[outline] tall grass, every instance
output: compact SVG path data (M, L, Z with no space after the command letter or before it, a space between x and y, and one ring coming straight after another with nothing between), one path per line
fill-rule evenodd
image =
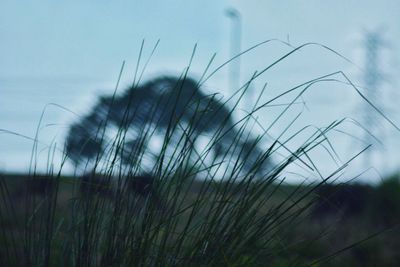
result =
M0 261L2 266L279 266L307 265L320 259L312 258L305 262L299 262L295 259L282 261L281 252L290 253L293 246L280 238L282 233L304 220L315 196L315 191L322 185L337 178L359 152L328 175L322 175L308 154L322 146L330 148L330 153L336 153L327 136L343 123L344 119L338 120L309 134L295 150L289 149L287 145L291 140L307 133L311 127L307 126L288 137L284 135L301 115L296 113L278 138L272 139L270 130L310 88L325 82L340 83L340 78L361 95L359 91L342 71L321 76L289 89L265 102L261 101L265 86L249 114L235 120L230 119L237 111L239 102L254 80L304 46L299 46L258 72L235 93L237 97L221 102L223 108L229 111L223 119L213 121L206 115L217 111L211 109L216 100L215 96L209 96L207 101L191 99L182 105L187 109L194 109L192 117L183 119L184 114L174 111L182 106L181 99L191 64L184 70L174 87L176 97L168 100L173 115L169 118L162 118L166 123L163 131L159 130L160 118L155 115L161 99L154 101L148 124L143 124L135 134L138 141L134 146L127 147L127 141L132 133L130 126L138 112L133 105L133 99L129 99L116 131L109 133L111 110L99 124L88 140L102 144L104 149L90 159L79 159L77 167L80 172L86 172L88 179L82 180L63 176L62 167L70 155L66 154L59 171L50 170L45 178L34 171L29 178L38 181L51 181L43 195L28 189L17 197L14 189L5 179L1 179L1 210ZM288 191L282 189L285 182L286 170L294 164L321 177L309 187L300 185ZM293 94L292 100L268 126L258 120L256 114L289 94ZM139 194L132 186L137 176L142 175L145 170L154 177L146 194ZM213 57L197 84L201 86L231 60L209 72ZM142 74L149 60L139 69L142 57L141 49L132 88L140 86ZM208 123L213 123L213 130L206 133L206 144L198 145L204 134L198 128L206 127ZM156 139L162 142L157 154L148 149L148 144ZM223 140L227 144L217 157L215 153ZM255 124L265 131L257 135L252 132ZM118 95L119 78L110 106ZM239 56L269 42L263 42L243 52ZM287 156L277 156L281 151L285 151Z

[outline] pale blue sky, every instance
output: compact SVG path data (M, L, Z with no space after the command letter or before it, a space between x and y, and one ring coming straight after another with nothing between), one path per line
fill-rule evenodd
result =
M385 86L384 102L390 109L390 116L400 124L399 109L395 108L399 94L395 91L399 84L400 28L400 2L395 0L375 1L342 0L338 1L263 1L259 0L237 1L187 1L182 0L166 1L75 1L16 1L2 0L0 6L0 127L33 137L42 109L49 103L57 103L81 114L91 106L98 95L112 92L121 63L126 59L127 67L122 81L125 86L131 81L141 42L145 38L145 57L149 54L156 41L160 38L160 44L149 66L144 79L164 74L178 74L186 65L196 42L198 47L191 74L198 77L207 64L212 54L217 53L215 67L229 57L230 22L224 13L225 8L233 6L242 14L243 30L242 48L246 48L258 42L273 38L289 41L294 46L307 42L318 42L333 48L363 68L363 33L368 30L374 30L384 26L384 36L388 43L382 55L382 68L390 81ZM269 82L270 89L263 100L299 83L336 70L343 70L357 83L362 83L361 69L318 47L308 47L259 78L254 87L258 90L264 82ZM323 126L337 118L348 117L357 117L359 99L348 87L337 85L322 86L305 96L309 109L301 123ZM28 167L31 142L16 136L0 133L0 171L21 171ZM256 70L261 69L290 49L276 42L261 47L242 58L242 82ZM58 124L43 128L39 137L45 143L50 143L56 135L60 144L67 125L74 118L69 113L49 106L44 118L44 124ZM391 157L385 161L387 166L377 166L380 172L399 170L400 157L394 149L400 136L385 125L388 143L385 154ZM223 69L208 82L205 89L211 92L219 91L226 94L228 69ZM338 149L345 155L350 155L356 146L353 141L338 137ZM264 112L262 119L268 121L272 116ZM279 127L274 132L279 135ZM321 166L326 166L322 159Z

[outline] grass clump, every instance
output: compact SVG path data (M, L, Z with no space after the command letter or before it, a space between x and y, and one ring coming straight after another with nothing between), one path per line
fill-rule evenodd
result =
M338 76L344 77L349 86L354 86L341 71L325 75L289 89L265 102L261 102L262 89L258 100L248 114L241 118L234 116L241 98L257 78L304 46L300 46L258 72L236 92L237 98L224 101L216 95L207 95L201 91L201 86L229 61L208 74L209 64L199 81L188 77L189 67L178 77L165 77L141 85L141 74L123 94L117 93L119 78L114 95L101 97L91 112L72 125L67 138L64 162L71 159L79 175L68 177L62 175L62 166L57 174L52 171L45 178L33 172L29 176L28 189L21 194L5 179L1 179L1 210L0 263L5 266L264 266L286 266L316 264L325 260L315 246L309 254L303 252L314 240L299 241L286 236L288 230L296 228L306 220L317 190L328 182L337 178L356 155L340 165L337 170L323 176L308 155L321 146L333 147L327 136L345 120L335 121L323 128L318 128L306 137L296 149L289 149L287 144L311 128L307 126L287 137L283 137L301 114L295 116L277 138L272 138L269 132L272 126L282 118L306 91L322 82L337 82ZM284 179L288 169L295 164L320 178L311 185L287 186ZM268 126L257 120L256 114L283 97L293 94L292 100ZM45 183L44 192L33 192L37 184ZM264 131L255 134L255 124ZM285 156L279 156L282 151L286 152Z

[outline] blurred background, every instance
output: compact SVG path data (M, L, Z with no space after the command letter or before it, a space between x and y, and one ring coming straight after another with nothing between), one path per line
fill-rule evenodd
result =
M188 64L195 45L196 51L189 73L196 78L200 77L215 53L217 54L210 69L215 69L234 55L266 40L278 39L257 47L221 69L204 84L203 88L208 94L217 92L226 97L250 79L255 71L260 71L296 47L309 42L321 44L304 47L258 77L246 94L236 115L238 118L250 109L250 103L254 103L266 82L268 86L259 101L264 102L295 86L324 75L339 71L344 72L366 97L394 123L400 125L400 109L397 104L399 98L400 46L400 3L395 0L373 1L323 1L309 1L305 4L298 1L190 1L99 1L93 2L71 1L60 3L49 1L27 1L21 2L2 0L0 7L0 172L26 172L29 167L33 141L37 132L39 141L38 170L45 169L48 152L47 145L56 143L61 150L69 125L93 106L100 95L109 95L113 93L122 62L126 61L120 89L124 89L132 83L138 56L143 41L143 58L148 59L156 42L160 41L144 73L143 81L166 75L179 75ZM334 158L321 148L311 156L324 174L328 174L370 144L371 148L354 161L342 179L351 178L362 172L359 181L374 183L399 170L400 156L397 150L400 144L400 132L365 102L340 74L333 77L341 82L322 83L309 89L298 104L294 105L284 118L269 131L271 138L279 135L298 113L302 112L300 118L285 135L287 137L306 125L325 126L338 119L347 118L335 135L330 136L338 157ZM265 109L257 115L261 126L268 127L285 106L276 106ZM275 102L284 104L293 100L293 95ZM302 144L300 138L288 144L294 148ZM289 179L295 183L305 178L295 175ZM340 56L320 45L324 45L342 55ZM38 131L38 125L43 112L43 117ZM66 166L65 171L71 171L71 166Z

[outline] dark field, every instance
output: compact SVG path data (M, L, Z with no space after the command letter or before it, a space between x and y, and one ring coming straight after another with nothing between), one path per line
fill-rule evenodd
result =
M1 266L162 266L199 266L396 266L400 260L400 230L398 226L400 219L400 185L397 177L389 178L376 187L356 184L299 186L274 183L259 196L251 184L213 182L195 179L182 182L173 177L167 182L144 176L125 178L95 176L83 178L38 176L27 178L22 175L2 175L0 256ZM247 208L244 203L252 197L256 198L252 206ZM246 230L258 226L251 231Z

